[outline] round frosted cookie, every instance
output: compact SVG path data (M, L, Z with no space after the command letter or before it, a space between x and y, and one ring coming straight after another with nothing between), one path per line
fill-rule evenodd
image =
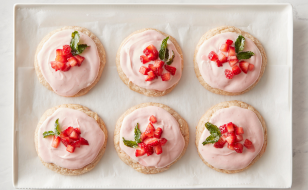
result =
M122 81L132 90L150 97L154 97L166 95L172 91L178 83L182 75L182 71L184 66L183 61L183 56L182 51L175 38L156 29L146 28L134 32L124 39L118 50L116 57L116 64L118 73ZM174 58L172 63L168 66L166 59L164 66L157 72L156 68L154 68L155 62L160 60L158 53L160 50L162 42L166 37L170 37L167 41L167 47L169 54L168 58L172 57L172 52L174 52ZM145 49L152 44L156 48L157 52L146 56ZM153 55L154 58L144 63L140 60L142 55L145 59L149 59L150 55ZM140 71L142 66L148 69L142 74ZM166 66L173 70L176 69L174 73L167 71Z
M259 40L252 36L252 35L233 26L223 26L207 31L201 38L195 50L194 59L194 67L196 75L200 83L208 90L217 94L233 96L234 95L239 95L247 92L253 88L259 81L264 73L267 62L267 57L263 47ZM242 35L245 39L245 45L243 50L238 52L245 52L250 51L254 53L254 55L248 59L241 59L237 62L236 60L239 54L229 52L229 46L225 46L227 49L221 49L222 45L226 44L227 39L232 40L233 42L230 47L234 48L235 42L239 35ZM238 67L232 79L227 79L225 72L226 69L233 73L232 68L234 64ZM218 62L209 60L209 55L212 50L218 55ZM250 71L249 69L250 65L252 65ZM243 72L247 70L247 74ZM236 55L231 57L232 54ZM213 59L215 60L215 55Z
M210 108L201 118L196 128L196 146L200 157L207 166L217 171L224 173L235 173L243 171L247 169L255 163L265 152L267 144L267 128L264 120L258 111L249 104L239 101L232 101L222 102ZM210 133L204 125L209 122L217 126L221 132L222 135L218 143L227 137L226 142L221 146L211 143L203 145L202 143L206 140ZM226 129L224 125L229 123L232 122L234 126L234 134L241 137L239 142L236 141L231 147L229 144L233 139L228 136L233 132L229 132L232 128ZM236 152L235 147L242 147L242 153ZM247 139L252 142L252 146L246 146L249 145ZM236 135L235 139L239 138ZM242 144L238 146L237 143ZM227 132L224 130L230 130Z
M90 89L94 87L99 80L102 74L106 61L106 56L104 48L100 41L92 32L85 28L76 26L67 26L51 32L41 40L36 51L34 60L34 66L40 83L50 90L61 96L70 97L76 97L84 95L90 91ZM74 31L78 31L80 38L79 44L86 44L89 46L80 55L85 58L80 66L76 66L70 67L68 71L56 70L52 68L51 63L56 57L56 49L61 49L65 45L69 45Z
M39 122L35 131L34 142L35 140L35 147L39 157L44 166L54 171L63 175L79 175L91 171L98 163L105 151L108 137L108 133L105 125L102 119L94 112L83 106L76 104L64 104L49 109L44 113ZM60 126L61 134L59 135L60 141L57 148L53 147L54 143L54 138L57 136L51 135L44 138L42 134L46 131L55 131L55 122L57 119ZM76 145L82 138L87 141L86 145L82 143L77 146ZM77 132L76 129L79 129L79 135L76 136ZM70 130L70 126L74 128L74 130ZM65 142L70 142L66 146ZM66 134L70 131L70 135ZM75 147L73 150L70 148Z
M143 103L129 109L118 119L114 133L114 145L120 159L125 163L139 172L146 174L153 174L162 172L168 169L184 155L188 145L189 139L189 131L187 122L177 113L172 109L165 105L157 103ZM124 140L134 140L134 132L138 122L138 127L141 133L140 139L143 146L139 144L137 148L132 148L124 144ZM147 150L151 150L151 143L159 146L154 146L152 154L148 154L148 152L142 152L144 146ZM156 138L152 138L153 134L149 130L152 126L154 131L155 129L154 136ZM161 136L157 136L160 127L162 131ZM151 122L149 121L151 117Z

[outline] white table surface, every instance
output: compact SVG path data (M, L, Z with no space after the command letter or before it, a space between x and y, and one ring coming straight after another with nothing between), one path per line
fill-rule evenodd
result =
M9 0L0 0L0 17L1 19L0 26L0 100L1 129L0 136L0 189L7 190L14 189L12 181L12 150L13 92L13 13L13 5L16 3L291 3L293 7L294 25L294 55L293 62L294 66L293 73L293 184L291 189L298 190L308 190L308 101L304 101L308 94L308 0L286 0L282 1L274 0L257 0L253 1L241 0L209 0L205 1L197 0L155 0L123 0L119 1L105 0L50 0L46 1L32 0Z

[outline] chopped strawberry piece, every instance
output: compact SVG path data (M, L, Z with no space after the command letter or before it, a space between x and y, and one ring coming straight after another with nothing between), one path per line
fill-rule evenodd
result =
M147 156L153 155L152 154L154 153L153 146L147 145L145 146L145 150L147 154Z
M160 144L157 145L152 148L154 148L154 152L158 155L162 153L162 148Z
M75 131L79 134L81 134L80 128L74 128Z
M142 143L147 137L148 136L144 133L142 133L140 138L141 140Z
M241 135L236 135L236 141L239 142L243 140L243 136Z
M147 75L150 70L150 69L144 66L141 66L139 70L140 73L144 75Z
M226 139L226 141L230 144L234 144L236 140L236 137L234 133L229 133Z
M158 56L153 55L155 54L150 53L147 57L148 57L148 59L153 61L156 60Z
M215 62L217 66L218 67L222 67L222 62L221 64L220 60L215 60Z
M68 62L66 63L65 63L61 70L62 71L66 72L66 71L70 70L71 66Z
M69 135L70 137L70 135L74 130L74 128L73 127L69 127L64 131L68 137Z
M227 142L222 138L220 138L215 144L214 142L214 147L217 148L223 148L225 143Z
M135 154L136 157L138 157L142 156L146 153L144 149L136 149Z
M146 145L155 146L159 144L159 140L156 138L147 138L144 142Z
M144 134L148 136L146 137L152 138L154 135L155 130L154 126L150 123L149 123L144 133L146 133Z
M64 45L63 48L62 53L63 51L63 55L67 55L71 53L71 47L68 45Z
M79 135L74 129L69 136L70 139L77 140L79 139Z
M81 145L89 145L88 141L81 137L80 140Z
M250 70L248 71L253 71L254 69L254 65L253 64L249 64L248 69Z
M67 137L66 133L65 133L62 131L59 136L61 139L65 137Z
M228 136L228 134L224 134L220 137L225 141L226 141L226 139Z
M166 73L161 76L163 82L164 81L169 81L171 76L170 75L169 71L168 73Z
M232 67L232 71L234 75L237 75L241 73L241 69L239 68L240 67L236 65Z
M229 48L229 45L225 43L226 44L222 44L220 48L220 51L224 52L228 52Z
M238 64L238 60L236 56L229 56L229 64L232 68L237 62Z
M81 65L85 58L84 57L79 55L75 55L74 57L77 61L77 66L81 66Z
M65 64L66 63L55 61L51 61L51 67L57 71L62 69Z
M154 80L156 76L154 72L152 71L150 71L149 70L148 75L145 81L150 81Z
M234 144L234 150L238 153L242 153L243 151L243 145L241 143L238 143Z
M153 64L149 64L148 67L148 68L154 72L156 72L156 69Z
M172 74L170 75L175 75L176 71L176 68L168 65L165 65L165 69L169 72Z
M67 145L67 146L66 150L71 153L73 153L75 149L75 147L71 145Z
M155 116L153 115L151 115L149 119L150 122L154 124L155 122L156 124L157 120Z
M220 52L218 56L220 64L221 63L222 64L226 62L227 62L227 58L224 54Z
M162 68L164 64L164 62L159 60L156 60L154 63L154 67L158 68Z
M64 56L67 58L67 59L71 57L72 57L74 56L70 53Z
M249 149L253 148L253 146L252 142L248 139L247 138L244 142L244 146Z
M156 67L156 72L155 72L157 76L162 76L163 70L163 68L161 67L157 68Z
M231 46L229 48L228 54L229 58L231 56L236 56L235 48Z
M76 61L75 57L71 57L67 59L67 60L71 67L77 66L78 64L77 59Z
M218 58L217 54L213 51L211 51L208 56L208 57L211 61L215 61L219 59Z
M225 69L225 75L227 79L232 79L234 75L232 71L228 69Z
M222 134L228 132L226 125L226 124L223 125L219 127L219 128Z
M244 73L247 74L249 68L249 64L251 64L245 61L241 61L239 64L239 66Z
M59 145L61 138L58 136L53 136L52 147L57 148Z
M154 45L150 45L146 47L143 51L143 52L146 56L150 56L151 61L152 60L156 60L158 57L158 52L155 46Z
M154 137L159 138L161 138L162 132L163 134L163 130L159 127L155 130L154 135Z
M234 126L232 122L230 122L226 125L228 132L233 132L234 130Z
M235 129L235 133L238 134L244 134L244 131L242 127L238 127Z
M56 56L58 56L61 55L59 56L63 55L62 49L56 49Z
M78 149L81 145L81 141L79 140L78 140L73 143L72 144L73 147L78 147Z
M234 145L232 144L228 144L228 148L231 150L234 150Z
M57 55L55 59L55 61L62 62L62 63L66 63L67 61L67 60L66 56L62 55Z
M150 61L150 59L146 56L145 55L141 55L140 57L140 61L144 64Z
M161 141L160 142L161 146L163 146L167 143L167 139L163 138L159 140Z
M230 45L229 46L233 44L233 41L229 39L227 39L226 42L226 44Z
M61 137L61 142L66 146L70 144L71 141L70 141L69 137L63 137L62 139Z

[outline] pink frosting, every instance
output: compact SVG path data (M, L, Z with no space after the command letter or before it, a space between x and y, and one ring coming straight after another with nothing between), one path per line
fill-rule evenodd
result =
M255 55L246 61L254 65L254 71L249 71L246 75L243 71L239 75L235 75L232 79L227 79L224 72L226 68L227 69L232 70L228 62L224 63L222 67L217 67L216 63L209 60L208 56L211 51L213 51L219 54L219 49L221 45L225 43L227 39L231 39L234 43L239 35L240 34L229 32L216 35L209 39L204 42L200 47L197 54L196 60L198 64L200 73L207 84L214 88L217 88L229 92L241 92L245 90L255 83L258 78L260 74L262 63L262 57L259 50L252 40L245 38L245 46L243 51L252 51ZM223 52L226 55L227 57L227 53Z
M243 153L238 153L233 150L227 149L227 142L223 148L215 148L212 144L208 144L203 146L202 143L210 134L206 127L203 132L199 142L198 149L202 156L205 160L207 162L216 168L220 169L231 170L237 170L242 169L249 165L252 161L259 153L263 145L264 141L264 134L263 130L262 125L256 115L253 111L235 106L232 107L221 109L214 113L209 122L212 123L218 127L222 125L227 123L232 122L239 127L242 127L244 131L243 137L243 141L239 143L244 144L245 139L249 139L253 144L255 148L255 152L250 152L245 146L243 149Z
M169 55L172 55L172 49L175 54L174 60L170 66L174 67L176 68L176 72L174 76L171 75L170 81L162 81L161 77L158 78L151 81L145 81L146 75L140 74L139 70L141 66L146 66L147 68L149 64L154 64L154 60L144 64L140 60L140 56L143 55L143 51L146 47L150 45L154 45L159 52L163 38L164 40L166 37L160 33L154 30L148 30L134 35L129 38L122 47L120 53L120 64L123 71L130 81L139 86L146 89L150 89L154 90L163 91L171 87L175 84L180 80L182 74L181 63L182 62L180 54L177 51L173 43L169 39L167 43L169 51ZM167 72L164 68L163 74Z
M185 145L184 137L182 135L178 123L175 119L170 113L163 109L159 107L153 106L147 106L149 107L140 108L134 111L125 117L122 124L120 134L120 145L121 149L133 159L137 161L144 166L153 166L157 168L161 168L166 166L170 164L178 158L181 154ZM158 155L155 153L149 156L145 155L140 157L135 157L135 148L131 148L124 145L122 138L123 137L127 140L134 140L134 129L137 123L139 123L139 128L141 132L145 131L149 123L149 116L154 115L157 119L157 123L152 125L156 128L160 127L163 131L161 138L165 138L169 141L162 147L162 154Z
M79 32L80 36L80 44L86 44L91 47L89 47L80 55L86 58L85 59L80 67L76 66L71 68L68 72L59 71L55 71L51 66L50 62L55 60L56 56L56 49L62 49L64 45L70 45L71 35L74 30L64 30L56 33L49 38L44 44L37 56L38 64L43 75L45 79L56 93L62 96L72 96L76 94L81 90L91 85L95 80L98 74L100 66L100 60L96 45L94 41L90 37L83 33Z
M61 167L71 169L78 169L83 167L91 163L95 159L99 152L105 141L105 135L98 124L94 119L83 112L77 110L66 108L59 108L49 117L44 121L40 128L38 132L38 153L44 162L49 163L53 163ZM54 123L59 117L59 123L62 131L71 126L75 128L79 126L81 133L81 137L85 138L89 143L89 145L83 145L79 148L75 148L75 151L72 153L68 152L61 141L58 148L53 148L51 145L53 137L51 136L44 138L42 134L46 131L54 130Z

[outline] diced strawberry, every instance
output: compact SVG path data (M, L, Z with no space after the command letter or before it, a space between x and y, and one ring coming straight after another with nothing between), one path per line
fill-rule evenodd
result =
M228 144L228 148L231 150L234 150L234 145L232 144Z
M230 45L229 46L233 44L233 41L229 39L227 39L226 42L226 44Z
M156 124L157 120L155 116L153 115L151 115L149 119L150 122L154 124L155 122Z
M253 71L254 69L254 65L253 64L249 64L248 69L250 70L248 71Z
M150 45L146 47L143 51L143 52L146 56L150 56L151 61L152 60L156 60L158 57L158 52L155 46L154 45ZM153 55L150 55L151 54Z
M56 49L56 56L58 56L61 55L59 56L63 55L62 49Z
M155 146L159 144L159 140L156 138L147 138L144 142L146 145Z
M66 150L71 153L73 153L75 149L75 147L71 145L67 145L67 146Z
M159 127L155 130L154 135L154 137L159 138L161 138L162 132L163 134L163 130Z
M138 143L139 148L144 149L145 148L145 144L142 142L140 143Z
M163 70L163 68L161 67L157 68L156 67L156 72L155 72L157 76L162 76Z
M148 136L146 137L152 138L154 135L155 130L154 126L150 123L149 123L144 133L146 133L144 134Z
M254 147L252 143L249 139L246 139L244 142L244 146L248 149L250 149Z
M55 68L55 71L61 70L65 64L65 63L60 62L56 61L51 61L51 66L54 70Z
M80 128L74 128L75 131L79 134L81 134Z
M160 144L157 145L152 148L154 148L154 152L158 155L162 153L162 148Z
M225 75L227 79L232 79L234 75L232 71L228 69L225 69Z
M148 68L154 72L156 72L156 69L153 64L149 64L148 67Z
M74 128L73 127L69 127L64 131L68 137L69 135L70 137L70 135L74 130Z
M225 143L227 142L222 138L220 138L215 144L214 142L214 147L217 148L223 148Z
M234 144L236 140L236 135L235 137L234 133L230 133L230 135L229 133L226 139L226 141L230 144Z
M226 124L223 125L219 127L219 128L222 134L228 132L226 126Z
M79 139L79 135L74 129L69 136L70 139L77 140Z
M161 146L163 146L167 143L167 139L163 138L159 140L161 141L160 142Z
M217 54L213 51L211 51L208 56L208 57L211 61L215 61L219 59L218 58Z
M243 140L243 136L241 135L236 135L236 141L239 142Z
M215 60L215 62L217 66L218 67L222 67L222 62L221 64L220 60Z
M249 67L249 63L245 61L241 61L239 64L239 66L244 73L247 74L249 68L247 67Z
M148 56L147 55L148 59L153 61L157 59L158 56L156 56L152 53L151 52Z
M169 71L168 73L166 73L161 76L163 82L164 81L169 81L171 76L170 75Z
M226 44L222 44L220 48L220 51L224 52L228 52L229 48L229 45L225 43Z
M74 56L70 53L64 56L67 58L67 59L71 57L72 57Z
M222 64L226 62L227 62L227 58L224 54L220 52L218 56L220 64L221 63Z
M165 65L165 69L169 72L172 74L170 75L175 75L176 71L176 68L168 65Z
M154 72L152 71L150 71L149 70L148 75L145 81L150 81L154 80L156 76Z
M228 132L233 132L234 130L234 126L232 122L230 122L226 125Z
M147 145L146 144L145 149L147 156L149 156L153 154L154 153L153 146Z
M62 131L59 136L61 138L67 137L66 133L63 132L65 131Z
M62 63L66 63L67 62L67 58L63 55L57 55L55 59L55 61L62 62Z
M135 154L136 157L138 157L142 156L146 153L144 149L136 149Z
M142 143L147 137L148 136L144 133L142 133L140 138L141 140Z
M57 148L59 145L61 138L58 136L53 136L52 147Z
M150 69L144 66L141 66L139 70L140 73L144 75L147 75L150 70Z
M89 145L89 144L87 140L81 137L80 140L81 145Z
M63 48L62 53L63 51L63 55L67 55L71 53L71 47L68 45L64 45Z
M228 134L222 134L221 138L225 141L226 141L226 139L228 136Z
M159 60L156 60L154 63L154 67L158 68L162 68L164 64L164 62Z
M236 56L229 56L228 58L229 64L232 68L237 62L238 64L238 60Z
M144 64L149 62L150 61L151 61L147 56L143 55L140 56L140 61Z
M81 66L81 65L85 58L84 57L79 55L75 55L74 57L77 61L77 66Z
M70 70L71 66L67 61L62 68L61 71L67 72L66 71Z
M79 140L75 141L73 144L72 142L72 146L80 148L79 147L81 146L81 142L82 141Z
M241 143L238 143L234 144L234 150L238 153L242 153L243 151L243 145Z
M72 66L70 67L73 67L78 65L77 59L76 61L75 57L71 57L67 59L68 63Z
M232 56L236 56L235 48L232 46L229 47L228 55L229 57Z
M241 73L241 69L239 68L240 67L236 65L232 67L232 71L234 75L237 75Z
M238 134L244 134L244 131L242 127L238 127L235 129L235 133Z
M70 144L70 140L69 137L63 137L62 139L61 137L61 142L66 146Z

